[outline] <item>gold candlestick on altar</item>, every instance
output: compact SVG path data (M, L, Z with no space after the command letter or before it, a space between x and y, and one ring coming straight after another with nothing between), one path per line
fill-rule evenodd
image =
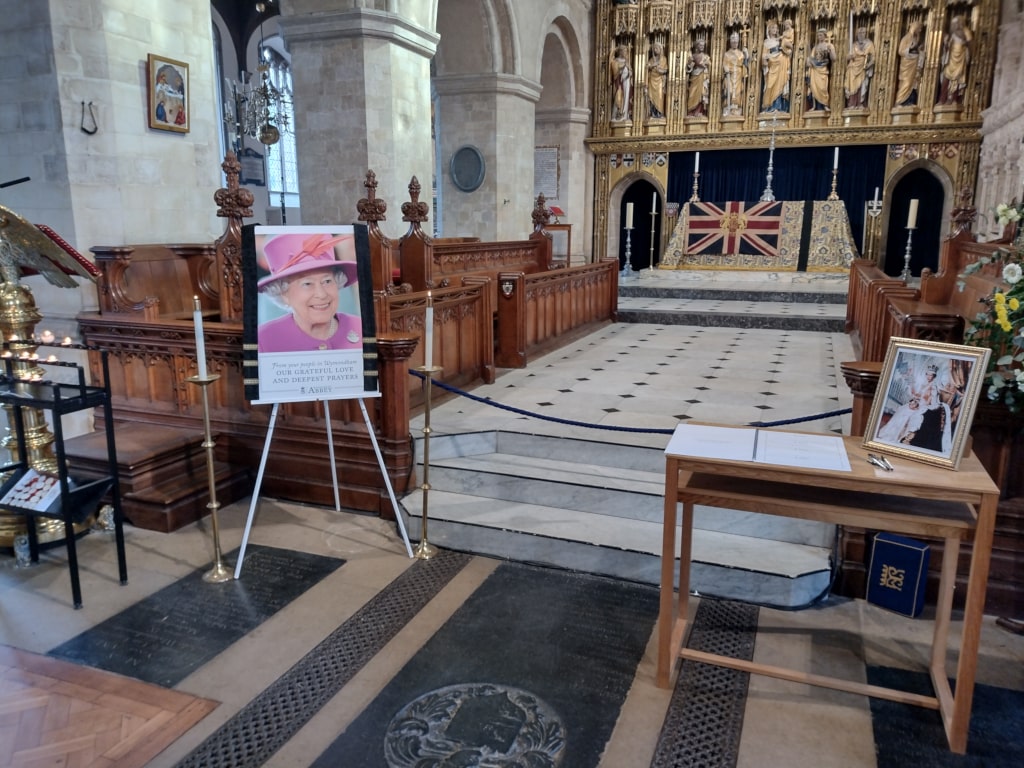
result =
M876 188L875 195L875 199L867 202L868 225L868 229L865 241L865 257L873 260L878 261L878 233L879 217L882 211L882 203L878 198L878 189Z
M693 171L693 184L691 197L687 201L693 203L700 202L699 191L699 171Z
M833 167L832 172L831 191L827 198L829 200L838 200L839 198L837 192L837 179L838 169Z
M649 271L653 271L655 268L655 246L656 222L657 212L653 210L651 212L652 223L651 228L649 265Z

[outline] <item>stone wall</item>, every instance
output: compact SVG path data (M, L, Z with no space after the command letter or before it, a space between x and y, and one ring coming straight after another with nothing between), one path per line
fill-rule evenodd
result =
M996 204L1024 199L1024 154L1021 149L1024 135L1024 100L1020 97L1024 91L1024 13L1018 0L1002 0L1002 12L999 30L998 51L992 89L991 106L983 112L982 143L979 176L975 205L980 214L976 230L983 236L992 237L1001 234L1002 229L995 220L993 210Z

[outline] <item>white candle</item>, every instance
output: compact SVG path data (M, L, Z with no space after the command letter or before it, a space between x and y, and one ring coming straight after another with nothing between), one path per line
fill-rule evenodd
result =
M916 222L919 200L917 199L911 199L910 204L906 228L911 229L916 228Z
M700 152L698 151L695 155L694 173L698 173L700 166Z
M626 210L626 229L633 229L633 203L627 203Z
M879 197L879 187L876 186L874 193L874 202L878 203Z
M429 369L433 367L433 352L434 312L432 304L432 296L430 291L427 292L427 304L425 316L425 332L424 336L425 354L425 367Z
M652 214L657 214L657 204L658 196L656 191L654 191L652 199L652 211L651 209Z
M198 296L194 296L194 326L196 345L196 350L198 369L198 378L205 380L207 377L207 365L203 327L203 321L200 302Z
M41 335L41 341L46 344L51 344L55 341L55 337L51 330L44 330Z
M834 147L834 156L833 169L836 170L838 169L839 149L838 147Z

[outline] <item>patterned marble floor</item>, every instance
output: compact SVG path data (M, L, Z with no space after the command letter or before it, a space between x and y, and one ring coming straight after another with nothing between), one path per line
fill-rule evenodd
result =
M472 394L589 426L543 421L459 397L435 405L431 427L438 431L528 427L545 434L600 435L602 425L670 430L681 418L737 423L793 419L843 408L849 399L836 369L853 354L843 334L615 324L475 390ZM346 564L175 686L175 690L220 702L220 706L150 762L155 768L187 764L189 756L309 659L321 644L410 569L411 563L394 526L369 516L263 499L256 518L250 543L343 558ZM212 531L208 520L170 534L127 528L129 584L118 586L113 543L108 533L92 533L80 542L84 609L71 608L66 566L60 549L48 550L39 566L19 570L9 556L0 555L0 644L43 654L212 561ZM869 703L862 697L757 677L750 681L736 763L740 768L802 767L871 768L877 765ZM835 599L803 612L760 610L754 660L863 679L866 663L919 670L928 664L931 622L904 618L859 601ZM262 765L289 768L312 765L497 568L496 560L473 556L457 575L399 627L380 652L373 654L332 697L314 705L308 720ZM672 693L654 686L655 641L652 635L598 766L602 768L635 768L651 765ZM990 618L983 629L978 682L1024 690L1024 638L1002 631ZM221 548L228 553L239 544L249 504L244 500L219 511ZM609 441L664 446L668 436L661 433L606 432ZM15 742L0 718L0 764L9 764ZM848 416L834 416L809 423L807 429L841 430ZM279 722L252 720L251 727L265 729Z
M839 371L840 363L855 358L847 335L835 333L617 323L519 369L503 371L494 384L474 388L472 395L525 411L528 415L501 410L490 404L462 398L450 399L432 408L431 427L437 433L468 431L475 429L505 429L660 447L668 443L665 433L686 419L731 424L798 420L849 408L852 400ZM810 431L840 431L848 426L848 416L834 416L805 422L801 428ZM652 430L652 434L605 430L616 426ZM422 417L413 421L413 430L422 429Z

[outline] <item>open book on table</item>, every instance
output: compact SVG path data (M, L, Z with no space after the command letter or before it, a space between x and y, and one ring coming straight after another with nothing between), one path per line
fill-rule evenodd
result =
M677 426L665 450L666 455L752 462L803 468L842 471L852 471L842 437L837 435L800 433L754 427L722 426L684 423Z

